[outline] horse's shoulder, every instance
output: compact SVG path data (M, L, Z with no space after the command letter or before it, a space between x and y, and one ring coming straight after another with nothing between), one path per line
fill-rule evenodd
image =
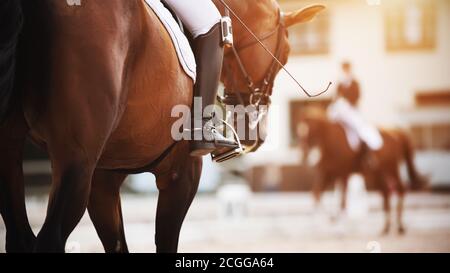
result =
M326 122L328 130L332 132L340 132L345 133L345 129L343 125L339 122L335 121L332 121L327 119Z

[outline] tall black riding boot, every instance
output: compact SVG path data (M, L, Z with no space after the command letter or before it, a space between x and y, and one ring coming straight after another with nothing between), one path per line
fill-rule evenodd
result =
M193 119L202 117L202 120L194 120L194 124L193 133L199 136L199 132L204 132L201 135L201 140L197 140L197 137L191 140L191 156L202 156L210 153L218 148L227 147L237 147L237 143L233 140L228 139L221 134L215 127L213 120L213 112L206 117L203 117L203 110L210 105L214 105L217 94L223 59L223 48L221 44L221 27L219 22L207 33L198 37L194 41L194 52L196 57L197 69L197 76L196 83L194 87L194 96L202 98L202 115L194 115Z

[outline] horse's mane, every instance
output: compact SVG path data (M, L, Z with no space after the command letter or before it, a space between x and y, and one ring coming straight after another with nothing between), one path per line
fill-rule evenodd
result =
M21 6L21 1L17 0L2 0L0 3L0 76L0 120L3 119L9 108L14 86L16 61L16 49L22 24L23 24L23 18Z

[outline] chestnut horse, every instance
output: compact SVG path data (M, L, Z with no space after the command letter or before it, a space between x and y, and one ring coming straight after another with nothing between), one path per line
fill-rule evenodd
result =
M376 151L370 151L370 157L367 153L368 148L364 145L357 151L352 150L348 143L345 131L342 125L329 121L321 110L305 113L300 119L297 129L300 146L302 150L305 162L312 148L318 148L320 152L320 159L316 166L320 175L320 179L314 183L313 192L317 205L320 200L321 194L327 187L334 186L340 182L343 190L341 205L343 211L346 206L346 192L348 179L354 173L361 173L370 185L379 190L383 198L383 207L385 214L385 225L382 233L388 233L390 228L390 197L392 192L397 192L398 198L397 211L396 215L399 233L403 233L405 230L402 218L404 197L407 187L402 183L399 171L400 163L405 161L412 189L423 189L427 183L424 177L419 174L414 163L414 151L410 139L402 130L380 130L384 143L381 149Z
M202 167L201 158L190 157L186 141L174 142L171 133L172 124L179 118L170 116L172 108L177 105L192 106L193 82L182 70L168 34L154 13L148 8L143 0L82 0L78 6L74 1L50 0L34 1L2 0L0 8L2 31L0 37L0 112L4 114L0 130L0 210L6 226L6 251L11 252L63 252L67 239L87 209L106 252L128 252L124 233L119 190L126 176L131 173L150 172L155 174L159 191L156 219L156 232L155 239L158 252L176 252L181 225L197 190ZM287 62L289 47L286 28L297 23L309 21L324 6L314 6L295 12L282 14L276 0L226 0L227 4L258 35L264 38L265 45L272 51L281 46L279 58L283 63ZM26 215L22 166L22 151L27 137L48 152L52 165L52 183L46 219L37 237L33 234ZM236 46L243 65L256 84L260 85L273 62L272 58L255 43L241 25L235 23L234 33ZM226 87L231 83L243 94L250 92L246 85L246 79L237 70L238 65L235 56L226 53L227 75L222 75ZM214 1L223 14L225 9L219 2ZM279 34L263 37L272 32ZM276 66L275 75L281 67Z

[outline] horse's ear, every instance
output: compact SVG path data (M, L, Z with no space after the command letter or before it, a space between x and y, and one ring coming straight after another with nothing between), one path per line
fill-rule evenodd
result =
M323 11L326 7L323 5L313 5L308 7L307 7L297 11L284 13L283 16L286 28L287 27L289 27L299 23L303 23L311 21L319 12Z

